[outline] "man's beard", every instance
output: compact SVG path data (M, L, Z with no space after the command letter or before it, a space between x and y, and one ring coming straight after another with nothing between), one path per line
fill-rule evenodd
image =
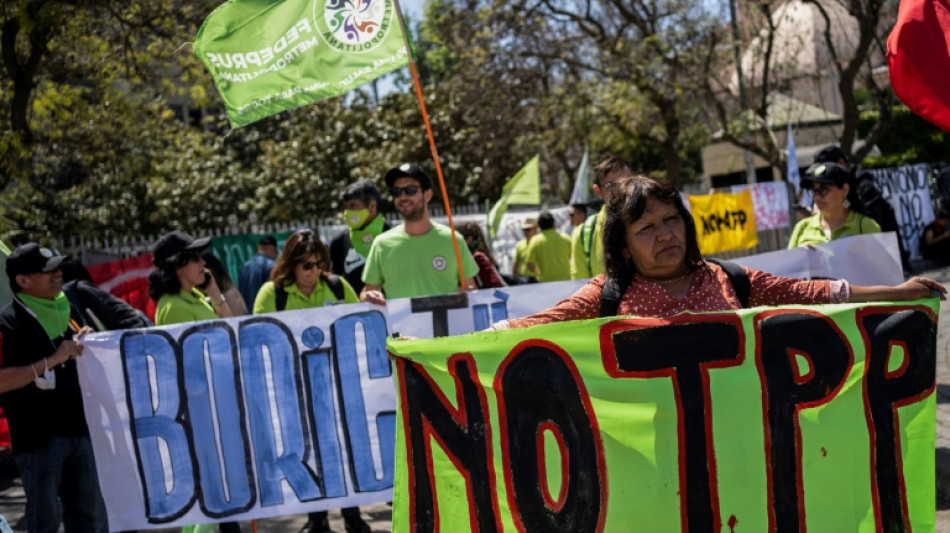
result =
M426 207L425 203L421 203L413 206L409 212L402 213L404 220L408 222L415 222L420 220L424 218Z

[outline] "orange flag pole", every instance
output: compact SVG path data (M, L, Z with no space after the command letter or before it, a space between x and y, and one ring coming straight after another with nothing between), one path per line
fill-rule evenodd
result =
M395 10L403 35L404 42L408 56L408 60L415 90L426 129L429 145L440 187L443 201L449 224L460 280L460 287L465 290L466 286L459 244L456 235L454 223L440 161L429 118L424 101L420 83L412 51L408 39L408 34L399 5L398 0L393 0ZM470 273L474 276L477 273Z

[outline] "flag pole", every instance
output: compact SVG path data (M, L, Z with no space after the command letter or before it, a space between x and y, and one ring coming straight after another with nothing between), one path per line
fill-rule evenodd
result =
M408 38L408 32L401 11L398 0L392 0L399 24L402 30L403 38L408 57L408 61L418 102L426 129L430 150L433 160L451 233L455 256L457 262L461 288L465 290L466 286L459 244L457 239L454 222L436 144L424 101L420 83L414 59ZM478 273L472 273L473 276Z

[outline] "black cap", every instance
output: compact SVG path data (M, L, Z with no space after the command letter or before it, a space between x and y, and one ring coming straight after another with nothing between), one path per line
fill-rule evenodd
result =
M156 243L153 249L153 261L156 266L160 266L168 260L173 258L183 251L201 251L208 247L211 238L209 237L194 239L185 233L176 230L162 236Z
M12 280L15 276L49 272L56 270L65 258L65 256L59 255L48 248L42 247L36 242L19 245L7 258L6 267L7 276Z
M814 156L814 164L823 163L834 163L838 164L841 160L847 162L848 160L843 151L838 145L830 145L823 148Z
M844 184L851 182L851 173L842 166L835 163L820 163L811 166L806 172L806 176L802 177L801 184L802 188L807 189L811 189L817 183L831 184L840 187Z
M277 246L277 242L275 238L271 235L267 235L262 237L258 243L259 246Z
M395 182L398 178L406 176L415 179L419 182L421 187L425 190L432 188L432 183L430 178L422 168L416 165L405 163L397 167L390 169L385 176L385 181L388 187L392 187Z

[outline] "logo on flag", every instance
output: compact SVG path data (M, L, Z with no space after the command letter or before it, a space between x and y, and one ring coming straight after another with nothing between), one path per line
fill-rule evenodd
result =
M323 7L321 16L319 1L314 4L315 13L314 17L324 41L330 46L342 52L365 52L377 47L385 38L392 24L393 4L384 0L328 0Z

